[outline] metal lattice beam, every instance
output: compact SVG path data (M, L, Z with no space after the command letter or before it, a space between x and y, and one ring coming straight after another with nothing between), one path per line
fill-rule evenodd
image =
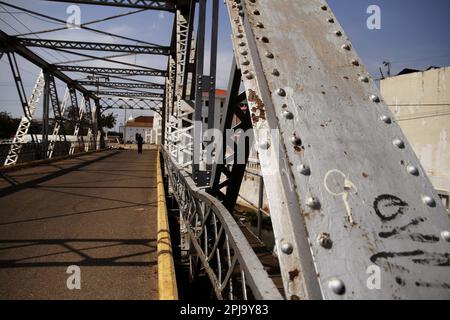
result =
M113 52L120 52L140 54L165 55L169 55L169 48L161 46L143 46L120 44L114 44L90 42L72 41L53 40L45 39L16 38L19 43L27 47L36 47L54 49L54 48L63 49L86 50L92 51Z
M92 99L97 99L97 97L87 90L82 86L75 83L73 79L56 69L50 64L27 48L18 42L17 39L8 35L4 32L0 30L0 42L5 49L5 50L14 52L26 59L40 68L44 70L50 70L53 75L68 85L72 86L77 90L84 94L89 94Z
M99 91L98 94L100 96L108 96L119 97L140 98L163 98L164 96L163 94L153 93L129 92L103 91Z
M46 1L59 2L64 2L94 5L102 5L109 6L124 7L146 9L160 10L167 11L175 11L175 6L176 0L48 0Z
M75 66L63 65L56 65L53 67L60 71L69 72L75 72L97 74L116 74L134 76L158 76L165 77L167 72L162 70L148 69L150 70L144 69L130 69L114 68L92 67Z
M116 82L106 82L86 81L78 81L77 83L84 86L95 86L120 89L164 89L165 85L163 84L151 83L145 84L147 83L138 83Z

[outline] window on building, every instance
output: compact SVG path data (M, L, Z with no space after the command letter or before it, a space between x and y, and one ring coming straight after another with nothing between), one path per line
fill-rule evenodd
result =
M439 193L439 196L446 210L449 211L450 209L450 195L448 194Z

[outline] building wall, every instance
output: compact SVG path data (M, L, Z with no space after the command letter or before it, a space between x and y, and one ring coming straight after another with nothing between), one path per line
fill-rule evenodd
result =
M448 67L387 78L381 81L381 91L382 95L393 112L398 122L414 149L437 191L442 194L450 193L450 145L449 141L450 129L450 67Z

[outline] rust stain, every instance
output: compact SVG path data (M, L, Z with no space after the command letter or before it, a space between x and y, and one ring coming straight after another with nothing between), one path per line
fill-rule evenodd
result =
M257 105L253 107L252 108L252 114L253 112L252 119L255 124L256 123L260 120L266 120L266 117L265 106L263 102L254 90L249 89L248 92L247 98L248 102L254 103Z
M298 269L294 269L296 270L289 271L289 277L290 281L294 281L295 279L296 278L297 278L299 274L299 270Z

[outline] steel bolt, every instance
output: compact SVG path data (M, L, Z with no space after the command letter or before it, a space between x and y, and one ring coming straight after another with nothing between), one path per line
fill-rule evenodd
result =
M321 205L319 201L319 200L314 197L311 197L307 199L306 204L309 207L313 209L320 209Z
M298 136L294 134L293 136L292 134L291 140L290 138L292 144L295 146L299 146L302 145L302 141Z
M342 32L338 30L337 29L334 33L335 35L339 37L342 36Z
M280 74L278 70L277 69L273 69L272 71L272 75L277 76L281 75Z
M445 241L450 242L450 231L445 230L441 232L441 236Z
M436 201L430 196L423 196L422 199L423 202L427 205L431 207L435 207L436 205Z
M333 18L329 18L326 20L330 23L334 23L334 19Z
M321 8L322 10L326 11L327 10L327 6L326 5L322 5Z
M405 148L405 144L404 143L401 139L397 138L393 140L393 144L399 148L401 149Z
M369 78L365 76L360 76L359 79L359 81L367 83L368 81L369 83Z
M242 65L247 66L251 63L250 62L249 60L244 60L242 63Z
M284 118L289 119L287 120L292 120L294 117L293 113L287 110L284 110L283 113Z
M344 294L346 290L344 282L342 280L335 278L333 278L328 281L328 286L334 293L338 295L342 295Z
M291 243L283 243L281 246L281 251L285 254L289 255L292 254L293 250L293 247Z
M260 22L259 22L255 25L260 28L264 28L264 25Z
M300 164L298 168L299 172L303 175L308 176L311 174L311 171L309 166L305 164Z
M419 175L419 170L416 166L410 165L408 165L407 168L408 173L412 175L417 176Z
M342 48L345 50L349 51L351 48L349 44L345 44L341 46L343 47Z
M275 57L274 56L273 53L269 52L266 52L265 55L266 57L271 59Z
M277 90L277 93L278 95L283 97L286 96L286 93L284 89L281 88Z
M332 246L332 241L329 233L321 233L318 239L318 241L321 247L328 249L330 249Z
M360 64L358 60L352 60L352 64L355 66L359 66Z
M253 75L254 74L250 73L246 75L246 78L250 80L253 79Z
M382 115L380 118L380 120L388 124L390 124L392 121L390 117L385 115Z
M380 98L379 97L375 95L371 95L370 98L370 100L377 103L380 102Z
M270 143L267 141L262 142L260 145L259 145L261 149L266 150L270 148Z

